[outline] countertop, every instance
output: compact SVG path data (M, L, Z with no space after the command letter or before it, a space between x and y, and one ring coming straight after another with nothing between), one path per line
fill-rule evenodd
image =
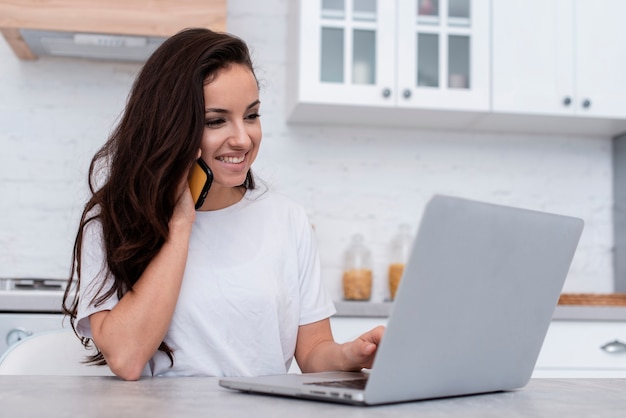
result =
M606 306L584 305L558 305L553 316L553 320L576 320L619 321L626 321L626 307L622 306ZM335 301L337 312L335 316L342 317L388 317L393 304L392 302L383 302L377 303L371 302L349 301Z
M127 416L156 418L163 417L297 417L301 418L338 417L411 417L420 416L457 417L555 417L559 416L576 417L600 416L604 418L623 417L626 411L626 379L532 379L526 387L516 391L369 407L343 405L242 393L218 387L218 378L202 377L172 378L146 378L136 382L126 382L113 377L73 376L0 376L0 410L2 416L11 417L123 417Z

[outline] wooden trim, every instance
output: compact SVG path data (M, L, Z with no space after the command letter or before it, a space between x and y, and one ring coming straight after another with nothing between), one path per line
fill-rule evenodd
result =
M626 293L593 294L563 294L560 295L559 302L560 305L594 305L626 306Z
M38 57L33 53L20 34L18 29L14 28L0 28L0 32L4 37L7 42L14 52L16 56L23 60L34 60Z
M138 35L147 35L168 37L185 28L194 27L204 27L221 32L226 31L227 0L0 0L0 28L22 28L46 30Z

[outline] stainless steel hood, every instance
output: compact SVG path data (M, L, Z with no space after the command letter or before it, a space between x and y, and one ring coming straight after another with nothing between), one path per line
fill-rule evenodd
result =
M85 58L105 60L133 61L144 62L166 38L134 35L123 35L71 32L49 31L38 30L20 29L19 33L32 52L37 56L56 56Z
M69 0L0 0L0 31L17 56L22 59L35 59L40 55L49 55L131 61L143 61L168 37L185 28L194 27L206 27L218 31L226 31L226 0Z

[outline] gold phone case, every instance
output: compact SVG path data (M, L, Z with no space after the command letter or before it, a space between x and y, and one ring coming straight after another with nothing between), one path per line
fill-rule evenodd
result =
M191 170L189 178L189 185L190 189L196 209L199 209L203 204L212 182L212 172L202 159L198 159Z

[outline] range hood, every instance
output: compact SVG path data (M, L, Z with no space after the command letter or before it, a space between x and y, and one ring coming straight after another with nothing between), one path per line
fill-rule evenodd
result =
M0 0L0 31L16 55L21 59L30 60L45 55L129 61L143 61L168 37L185 28L194 27L204 27L219 31L226 31L226 0Z

